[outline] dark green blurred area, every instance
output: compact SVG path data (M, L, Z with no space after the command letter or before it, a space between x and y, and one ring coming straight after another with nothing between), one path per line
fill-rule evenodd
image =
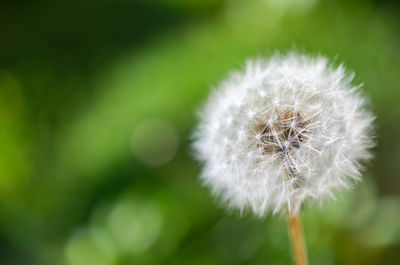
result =
M356 73L356 82L364 84L363 89L370 97L372 107L377 116L377 146L374 151L376 157L367 167L363 182L356 184L353 191L338 195L338 199L325 205L306 207L303 214L310 264L400 264L400 60L400 7L396 1L254 0L195 0L35 1L20 0L0 2L0 264L118 265L129 264L292 264L285 216L269 216L263 221L249 215L242 218L236 213L227 213L201 184L198 178L200 167L190 154L190 136L196 123L195 113L210 91L232 69L240 68L247 57L268 56L277 50L285 52L292 49L313 54L323 54L333 59L336 64L342 62Z

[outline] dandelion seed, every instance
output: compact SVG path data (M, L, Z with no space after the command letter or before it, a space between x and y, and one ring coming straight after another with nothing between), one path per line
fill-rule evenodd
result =
M268 60L248 60L244 71L234 72L213 92L201 113L201 121L195 133L194 148L199 159L205 164L201 178L224 201L231 207L241 211L250 210L260 217L265 216L269 211L278 212L289 210L291 214L296 214L305 200L320 202L333 196L334 191L349 188L351 183L360 177L360 165L371 158L369 150L374 144L371 135L374 116L365 109L366 101L360 94L359 87L351 84L354 75L347 74L342 66L335 68L329 65L325 57L313 57L291 53L285 56L276 55Z

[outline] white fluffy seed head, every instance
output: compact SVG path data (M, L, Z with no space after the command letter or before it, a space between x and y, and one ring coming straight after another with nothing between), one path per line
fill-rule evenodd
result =
M268 60L260 59L247 61L244 71L234 72L213 92L201 113L201 121L194 134L194 148L199 159L205 163L201 178L208 187L232 207L243 211L250 208L257 216L264 216L270 209L275 213L285 210L296 213L307 198L321 203L326 197L333 197L334 191L343 188L349 188L352 181L360 178L361 163L371 158L369 150L374 144L371 135L374 116L365 109L365 99L359 94L358 87L351 84L353 76L346 73L344 67L332 68L325 57L313 57L291 53L285 56L276 55Z

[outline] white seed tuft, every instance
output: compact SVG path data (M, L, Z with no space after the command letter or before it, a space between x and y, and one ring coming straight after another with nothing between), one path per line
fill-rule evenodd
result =
M213 92L201 113L201 121L195 133L194 148L199 159L205 163L201 180L232 207L243 211L250 208L257 216L263 216L270 210L276 213L286 209L293 213L297 212L307 198L321 203L325 198L332 197L335 190L349 188L352 181L360 178L361 163L371 159L369 150L374 144L371 134L374 116L365 109L365 100L358 91L359 86L352 86L353 75L348 75L343 67L332 68L325 57L312 57L291 53L285 56L276 55L268 60L248 60L244 72L234 72Z

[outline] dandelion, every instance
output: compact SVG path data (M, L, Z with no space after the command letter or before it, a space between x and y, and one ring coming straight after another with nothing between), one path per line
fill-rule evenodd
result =
M371 135L374 116L366 110L366 100L360 95L359 86L352 85L353 75L347 73L343 66L333 68L325 57L313 57L291 53L285 56L276 55L268 60L260 59L247 61L244 71L234 72L213 92L201 113L201 121L194 135L194 148L199 159L205 163L201 178L229 207L243 211L249 210L259 217L263 217L270 211L275 213L288 211L292 227L299 227L299 210L305 201L312 201L322 203L325 199L334 197L335 192L350 187L354 180L360 179L362 164L372 158L369 149L374 145ZM298 234L298 228L293 231Z

